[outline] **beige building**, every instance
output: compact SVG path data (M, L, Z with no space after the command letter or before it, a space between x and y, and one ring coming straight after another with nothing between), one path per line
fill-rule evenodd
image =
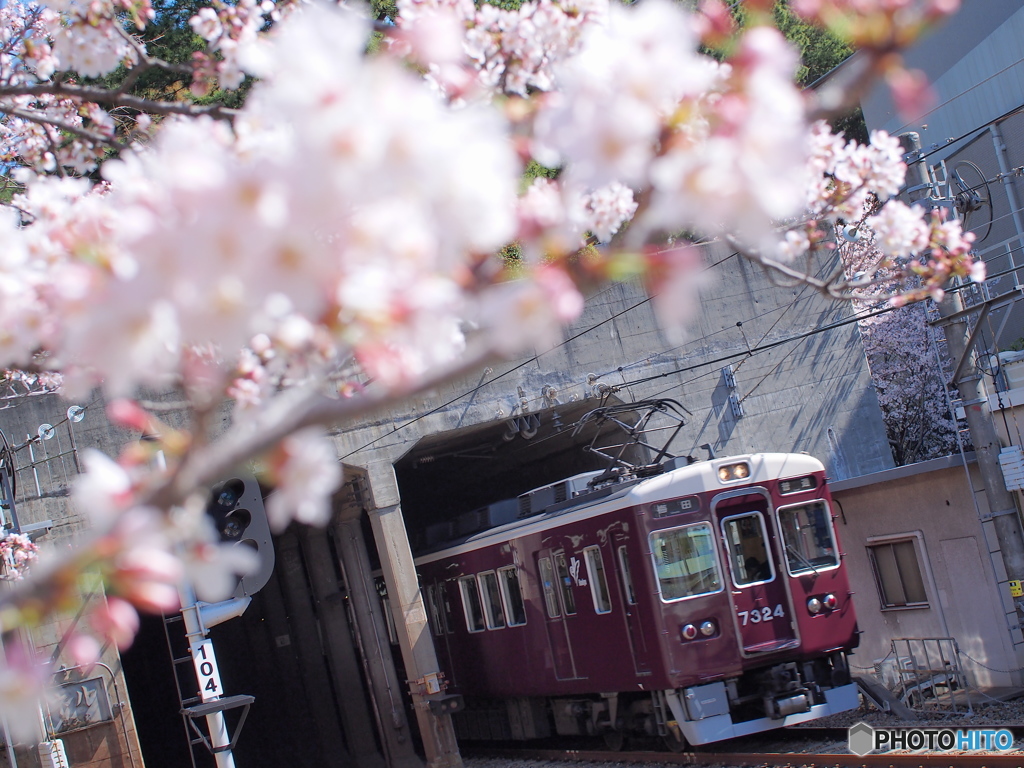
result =
M1022 677L1011 640L1021 642L1020 615L1014 608L983 491L972 456L951 456L834 483L836 521L853 587L862 642L853 662L861 673L890 655L893 638L955 638L969 683L982 689L1019 685Z

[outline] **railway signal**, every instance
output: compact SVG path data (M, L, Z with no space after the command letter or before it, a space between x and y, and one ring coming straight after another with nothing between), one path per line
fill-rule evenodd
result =
M273 571L275 559L271 532L259 484L254 477L237 477L220 482L212 488L206 512L216 527L222 542L249 547L255 550L259 557L258 567L252 572L242 577L234 593L235 598L253 595L266 585Z

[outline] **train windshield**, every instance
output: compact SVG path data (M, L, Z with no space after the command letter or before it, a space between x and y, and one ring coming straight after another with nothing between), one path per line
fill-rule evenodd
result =
M667 602L718 591L723 587L715 553L712 526L706 522L690 526L653 532L650 537L652 554L662 600Z
M836 543L832 531L831 518L826 502L820 500L809 503L780 508L778 512L779 523L785 547L789 571L793 575L809 573L838 566L839 560Z

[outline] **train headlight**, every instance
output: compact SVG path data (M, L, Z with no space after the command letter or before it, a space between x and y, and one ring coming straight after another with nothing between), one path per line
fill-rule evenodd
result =
M711 620L707 620L702 623L700 627L700 633L706 637L710 637L714 635L717 631L717 627L715 623Z
M823 605L822 601L818 597L813 597L808 600L807 604L807 608L810 614L815 615L821 612Z
M698 632L697 627L693 624L687 624L681 628L681 633L683 638L688 641L692 640L696 638Z
M823 601L824 607L831 611L837 607L838 603L837 599L835 595L830 593L825 596Z
M727 482L745 479L750 476L750 468L748 463L742 462L722 465L718 470L718 474L720 481Z

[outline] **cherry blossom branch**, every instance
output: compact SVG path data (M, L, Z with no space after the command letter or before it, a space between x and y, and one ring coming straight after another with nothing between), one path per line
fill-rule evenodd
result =
M0 106L5 113L23 120L40 125L54 128L93 143L108 146L120 150L127 148L128 144L120 142L109 136L70 124L57 118L49 118L42 114L14 107ZM57 148L54 144L54 138L48 135L53 150L56 155Z
M229 428L225 434L207 445L201 438L188 448L167 477L150 488L142 490L134 502L136 506L157 508L167 514L171 509L183 505L199 491L230 475L248 460L258 457L286 437L308 426L331 426L364 418L416 395L459 380L503 358L492 350L482 349L457 363L438 371L406 388L364 392L347 399L330 398L309 389L297 389L284 392L270 402L253 420ZM104 557L102 545L118 522L110 518L106 523L94 521L93 529L83 532L74 553L70 557L48 562L36 568L31 579L20 582L11 590L0 592L0 613L7 607L32 606L35 610L52 603L66 586L69 576L101 561ZM196 434L201 436L205 417L195 413Z
M283 392L266 404L259 414L244 424L232 427L212 444L190 453L183 458L180 471L171 481L155 489L143 501L165 509L179 503L197 487L204 487L221 479L246 461L262 454L289 435L309 426L333 427L367 417L377 412L405 401L409 398L459 380L501 360L501 356L492 349L483 349L460 360L455 364L432 373L409 387L364 391L349 398L331 398L307 388Z
M0 98L7 96L45 96L49 95L64 96L104 105L118 107L125 107L156 115L181 115L191 117L209 116L217 119L232 120L239 114L239 110L218 105L201 105L185 102L174 102L149 99L93 86L85 86L61 82L52 83L7 85L0 86Z

